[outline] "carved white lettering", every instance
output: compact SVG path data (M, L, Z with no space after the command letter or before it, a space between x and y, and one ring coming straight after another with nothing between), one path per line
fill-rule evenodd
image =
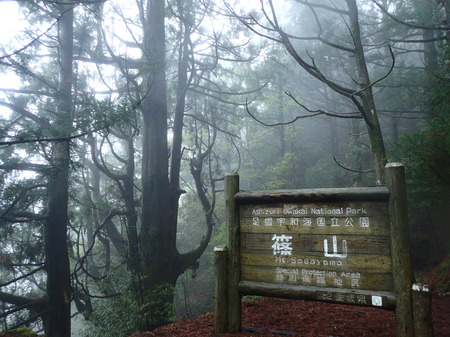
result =
M315 215L343 215L344 213L344 209L342 208L334 208L330 209L326 208L310 208L310 214Z
M345 214L348 215L366 215L367 213L367 212L366 208L355 208L347 207L345 211Z
M345 258L347 257L347 242L346 240L342 240L342 244L343 248L342 249L342 253L338 253L337 237L335 235L332 237L332 241L333 253L329 253L328 246L328 240L324 238L324 256L326 257Z
M277 209L272 209L260 208L256 208L252 210L252 215L274 215L279 214L279 210Z

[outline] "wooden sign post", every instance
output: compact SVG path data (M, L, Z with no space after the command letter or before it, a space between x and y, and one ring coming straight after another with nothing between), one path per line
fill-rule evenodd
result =
M388 186L360 188L257 191L239 191L239 176L235 174L225 176L228 234L226 271L227 299L219 298L220 294L216 292L216 300L223 304L219 312L226 313L228 321L227 332L238 332L241 324L241 295L259 295L370 306L396 310L397 335L413 337L412 298L411 290L412 276L403 170L403 166L389 163L386 167ZM220 277L217 281L223 284L224 271L217 271ZM225 264L216 259L216 266ZM224 332L224 323L221 328L219 332Z

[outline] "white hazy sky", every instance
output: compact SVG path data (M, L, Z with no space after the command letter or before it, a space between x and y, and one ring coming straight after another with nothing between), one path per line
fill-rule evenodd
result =
M22 27L20 23L20 15L17 3L13 1L0 0L0 44L3 44L11 40L19 32Z
M6 53L12 52L14 47L10 47L5 45L12 41L17 34L22 28L20 21L20 15L17 3L14 1L10 1L0 0L0 57ZM15 75L6 73L0 73L0 88L11 88L20 84L20 80ZM7 108L0 108L0 115L4 117L8 116L10 112ZM3 98L3 93L0 93L0 98Z

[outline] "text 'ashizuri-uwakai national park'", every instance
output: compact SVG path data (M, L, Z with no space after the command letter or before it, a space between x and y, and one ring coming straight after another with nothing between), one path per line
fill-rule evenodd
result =
M318 287L317 299L360 304L382 306L382 299L378 296L372 297L362 293L361 290L371 290L392 291L392 269L389 253L390 248L387 203L378 201L349 201L325 205L306 203L287 203L256 205L240 205L241 276L243 280ZM333 292L333 288L359 290L351 293Z

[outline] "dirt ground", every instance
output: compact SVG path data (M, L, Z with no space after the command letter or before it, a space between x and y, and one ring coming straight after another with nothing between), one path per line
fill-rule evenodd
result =
M281 336L322 337L360 337L364 336L383 337L395 337L394 312L375 308L315 302L272 298L261 298L253 300L244 300L243 307L242 324L243 328L241 332L236 334L215 334L213 330L213 314L207 314L192 320L183 319L176 323L162 327L154 331L135 334L130 337L157 337L168 336L197 337L201 336L220 337L257 336ZM450 296L433 295L432 308L434 337L450 337Z

